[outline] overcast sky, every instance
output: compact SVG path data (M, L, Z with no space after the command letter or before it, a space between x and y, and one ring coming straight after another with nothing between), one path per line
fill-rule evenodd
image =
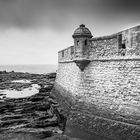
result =
M0 64L57 64L57 53L58 51L71 45L73 45L72 35L75 29L82 23L86 25L91 31L94 37L99 36L107 35L118 32L124 29L138 25L140 25L140 0L0 0Z

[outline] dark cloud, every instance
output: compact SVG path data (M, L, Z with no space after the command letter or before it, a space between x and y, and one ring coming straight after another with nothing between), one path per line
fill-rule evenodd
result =
M105 19L106 18L107 20L113 18L117 16L119 17L127 15L127 16L132 15L138 17L139 17L140 9L140 1L138 0L85 0L0 0L0 27L3 28L11 27L24 28L38 28L47 27L57 29L61 29L66 28L68 24L69 26L75 20L84 21L84 19L89 21L93 18L98 17L101 19Z
M108 0L109 5L113 7L111 8L115 8L116 6L116 9L123 11L125 11L129 13L130 12L134 12L134 13L138 11L140 11L140 1L138 0Z
M97 14L96 12L97 15L102 17L107 16L104 18L108 18L108 17L112 18L114 16L119 15L117 16L121 16L123 15L125 19L125 15L134 15L138 17L138 16L140 12L140 0L88 0L89 7L91 7L87 9L89 10L93 10L93 12L89 11L93 14L96 10Z
M53 2L55 1L49 0L0 0L0 26L5 27L9 26L10 27L14 26L16 27L25 28L45 26L56 26L60 27L62 23L67 21L69 13L68 12L67 6L71 4L67 0L67 4L64 0L60 0Z

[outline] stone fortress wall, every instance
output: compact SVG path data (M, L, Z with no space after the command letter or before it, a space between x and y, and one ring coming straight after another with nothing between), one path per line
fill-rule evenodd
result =
M71 125L76 125L92 133L92 132L106 136L114 139L121 140L140 140L140 26L134 27L130 29L108 36L92 38L91 32L83 25L79 25L81 26L77 29L76 29L73 35L74 41L74 46L72 46L63 50L59 51L58 56L58 60L59 64L58 67L56 80L55 84L54 89L58 95L58 97L62 104L68 105L71 109L68 122Z

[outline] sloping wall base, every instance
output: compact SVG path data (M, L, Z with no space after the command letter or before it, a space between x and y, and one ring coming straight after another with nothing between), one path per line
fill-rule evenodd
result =
M138 140L140 137L140 127L139 125L135 125L119 121L102 117L99 116L94 114L94 112L88 112L90 111L86 110L85 105L82 109L82 106L79 110L79 108L74 105L76 105L74 99L69 96L69 97L65 95L70 95L72 94L68 92L70 91L67 91L61 86L57 83L56 82L52 91L52 94L57 97L58 102L59 102L65 111L65 114L67 118L67 125L79 127L79 129L81 129L89 132L95 134L95 133L99 135L114 139L115 140Z

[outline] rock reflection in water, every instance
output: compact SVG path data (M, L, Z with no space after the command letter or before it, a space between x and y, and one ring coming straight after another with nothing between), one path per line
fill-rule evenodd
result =
M16 83L31 83L31 81L26 79L21 79L23 80L14 80L11 82Z
M32 84L32 87L26 88L20 91L14 90L0 90L1 93L2 91L2 95L3 94L8 98L22 98L34 95L34 94L38 93L38 90L40 86L37 84Z

